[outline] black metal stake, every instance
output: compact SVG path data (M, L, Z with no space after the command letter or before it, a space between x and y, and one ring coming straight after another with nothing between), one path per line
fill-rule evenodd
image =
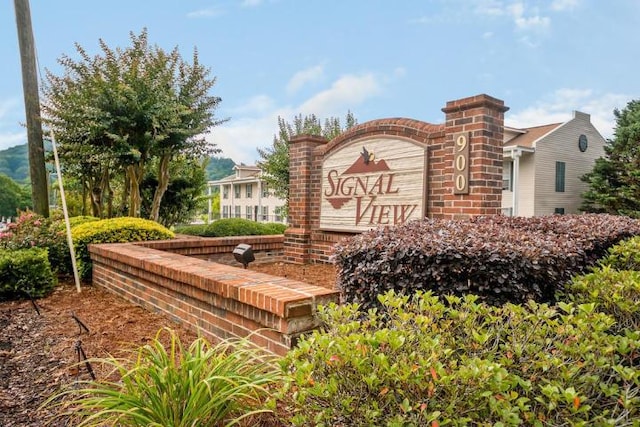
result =
M31 302L33 307L38 315L41 315L39 308L31 294L31 293L26 290L24 290L24 292L29 298Z
M76 316L74 312L71 312L71 316L77 323L79 327L79 335L81 335L84 329L87 333L90 333L89 328Z
M87 358L85 353L82 347L82 343L81 340L77 340L75 346L76 351L78 360L78 364L82 361L84 361L85 367L91 378L95 381L96 377L93 370L91 365ZM78 368L78 374L76 375L79 375L79 370Z

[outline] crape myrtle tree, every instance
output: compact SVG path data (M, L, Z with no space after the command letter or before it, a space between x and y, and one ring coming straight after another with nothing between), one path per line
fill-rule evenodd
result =
M597 159L592 171L581 178L584 182L588 183L589 188L583 195L584 200L580 210L591 212L603 212L640 218L640 100L631 100L623 110L614 109L614 114L616 121L613 139L607 141L605 148L605 157Z
M330 140L357 124L357 121L349 110L345 116L344 127L338 117L330 117L323 122L313 114L305 116L301 114L295 116L292 123L285 121L282 117L278 117L279 134L275 135L271 146L257 149L260 159L257 164L263 173L263 179L275 196L285 200L285 209L288 213L289 191L289 142L291 138L303 134L322 136Z
M171 162L178 158L200 159L221 151L205 140L204 134L225 121L214 118L215 111L222 99L209 94L216 80L209 77L210 70L202 65L195 49L190 63L184 60L176 48L169 52L149 44L146 28L138 35L130 34L131 43L130 47L111 49L103 40L99 41L101 53L92 57L77 43L78 60L65 55L58 60L64 71L62 75L55 75L48 70L44 93L45 101L43 105L48 125L54 129L66 175L81 182L83 189L91 200L92 216L109 217L121 214L138 217L142 215L144 181L151 173L157 182L149 203L148 218L159 221L162 201L171 181Z

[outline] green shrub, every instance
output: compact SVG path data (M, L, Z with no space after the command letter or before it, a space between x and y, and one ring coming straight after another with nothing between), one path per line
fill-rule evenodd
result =
M529 218L496 216L459 220L428 219L410 222L396 227L385 227L360 234L344 240L335 246L335 261L338 268L338 288L343 291L346 301L360 303L365 310L377 305L377 296L390 290L406 294L429 290L440 295L454 295L475 294L491 304L523 303L530 299L540 302L552 302L557 291L573 277L593 265L605 254L607 249L623 239L640 234L640 221L618 216L589 214L591 215L559 215Z
M413 298L388 294L380 296L380 310L372 309L365 313L355 304L320 308L319 315L325 326L324 331L315 331L303 338L281 364L287 376L281 391L279 408L286 414L291 414L291 423L295 425L406 426L455 425L628 425L640 419L640 372L638 361L640 346L640 331L631 331L625 337L607 333L615 320L594 310L593 305L559 304L557 308L530 302L524 306L508 304L497 307L479 303L476 296L438 298L430 294L416 293Z
M169 346L165 348L160 339L160 331L152 342L142 347L132 361L124 361L113 358L101 359L94 361L112 366L121 378L118 382L95 381L86 383L79 390L71 389L53 397L49 402L62 396L72 397L63 401L69 410L58 415L74 417L75 426L94 426L115 425L138 426L207 426L230 425L255 414L267 411L265 404L269 395L267 387L279 380L277 364L246 341L227 341L212 347L203 337L198 339L185 349L174 331L164 329L169 335Z
M197 224L193 225L182 225L173 227L176 234L183 234L195 236L206 237L206 231L209 224Z
M558 297L578 304L588 303L596 305L596 309L612 317L617 321L612 330L622 334L626 331L633 331L640 330L640 271L630 270L617 271L610 267L605 266L595 269L592 273L575 277L563 293Z
M23 298L27 297L27 294L33 297L42 297L47 295L53 288L56 283L56 277L52 271L48 256L47 249L41 248L6 250L0 249L0 300L6 299Z
M602 258L598 263L602 266L608 266L616 270L633 270L640 271L640 237L632 237L613 246L609 249L606 257Z
M8 229L5 233L0 233L0 248L12 250L36 247L48 249L48 255L51 267L57 274L67 274L71 272L71 261L64 229L59 228L55 219L46 218L31 211L20 212L19 218L13 223L10 223Z
M285 230L287 229L287 225L280 223L270 222L272 223L264 223L263 226L266 230L265 234L273 235L280 234L284 234Z
M193 225L179 226L175 227L175 232L181 234L193 235L203 237L220 237L237 236L260 235L266 235L283 234L287 226L283 224L275 223L261 223L247 219L239 218L229 218L217 220L208 225Z
M88 249L88 244L109 243L121 243L139 241L161 240L174 238L174 233L154 221L138 218L122 217L84 223L73 228L72 233L74 242L78 268L80 275L83 279L88 280L91 276L91 264L90 255Z
M70 227L72 228L79 225L89 222L99 221L101 219L91 216L77 216L73 217L69 218ZM60 225L63 229L66 227L64 221L63 217L60 221Z

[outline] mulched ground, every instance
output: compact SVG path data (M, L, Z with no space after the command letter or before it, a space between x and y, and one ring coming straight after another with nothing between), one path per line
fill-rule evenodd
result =
M40 315L29 300L0 302L0 405L0 427L27 426L42 426L52 414L50 408L40 407L46 399L62 387L72 386L79 379L86 380L90 378L87 367L77 364L80 349L90 358L111 355L119 357L151 340L162 327L170 327L179 332L182 342L190 343L197 335L181 327L165 317L133 305L107 292L101 288L85 285L79 295L71 281L63 283L48 297L36 301ZM250 269L332 288L335 281L335 269L330 265L295 266L281 263L252 265ZM102 367L91 365L99 379L107 374ZM65 420L61 420L52 426L68 425ZM81 329L78 320L87 327L88 331Z

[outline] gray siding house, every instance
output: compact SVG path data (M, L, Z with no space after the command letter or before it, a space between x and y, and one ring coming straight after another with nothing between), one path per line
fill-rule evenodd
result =
M572 120L562 123L557 123L521 129L504 127L502 212L511 216L534 216L558 213L562 214L579 213L578 209L582 202L581 194L587 190L587 185L580 180L581 176L591 171L597 158L604 156L605 140L591 122L589 114L574 111Z

